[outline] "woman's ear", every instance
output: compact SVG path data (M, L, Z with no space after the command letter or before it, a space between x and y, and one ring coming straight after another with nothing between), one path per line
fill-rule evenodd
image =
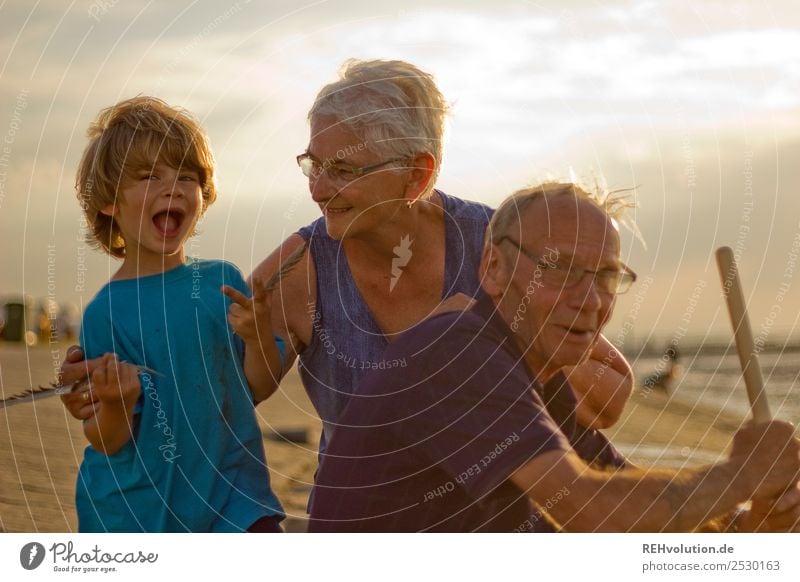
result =
M116 209L116 204L111 203L107 205L101 209L100 208L100 213L106 216L112 217L115 215Z
M406 185L405 196L410 207L426 190L433 178L436 164L434 156L428 152L418 154L408 162L409 179Z

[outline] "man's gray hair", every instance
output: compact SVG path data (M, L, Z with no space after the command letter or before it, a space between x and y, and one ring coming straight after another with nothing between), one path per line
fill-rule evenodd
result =
M598 186L586 190L572 182L546 182L519 190L504 200L495 212L487 228L485 244L499 244L503 237L511 236L520 241L522 224L520 218L529 206L539 199L566 196L572 196L580 200L588 201L601 210L616 224L623 220L623 216L627 208L635 207L635 203L626 196L632 189L619 190L608 192ZM630 229L632 224L627 225Z
M340 79L321 88L308 114L309 121L321 117L332 117L362 138L370 149L388 158L411 158L420 153L431 153L435 161L434 173L423 196L427 196L432 192L442 160L442 141L445 119L449 107L431 75L406 62L378 60L364 61L352 59L345 62L340 72Z

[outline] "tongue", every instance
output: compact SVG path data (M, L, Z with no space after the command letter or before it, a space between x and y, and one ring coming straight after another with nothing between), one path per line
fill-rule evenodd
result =
M178 220L167 212L163 212L156 215L153 220L155 226L165 235L174 234L178 227Z

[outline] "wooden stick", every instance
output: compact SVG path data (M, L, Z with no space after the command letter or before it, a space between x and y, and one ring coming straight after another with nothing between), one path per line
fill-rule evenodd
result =
M754 419L757 423L768 422L772 419L766 395L757 353L755 349L747 310L737 266L732 249L728 247L719 247L716 252L716 257L724 294L734 332L736 346Z

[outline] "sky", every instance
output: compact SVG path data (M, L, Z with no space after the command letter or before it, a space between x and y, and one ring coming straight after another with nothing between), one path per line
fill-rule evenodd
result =
M88 125L100 109L134 95L153 95L192 111L208 130L217 160L220 195L186 250L204 258L226 258L248 272L284 238L319 215L293 158L305 148L308 138L307 111L319 89L332 80L347 58L404 59L433 74L451 105L439 189L494 206L514 190L547 179L598 181L611 189L636 187L634 219L643 241L623 229L623 260L640 275L636 288L619 300L608 336L622 344L731 337L714 260L714 250L723 244L733 247L739 260L754 333L766 342L800 335L800 201L800 8L792 1L625 1L495 2L273 1L124 2L112 0L62 2L0 1L0 299L22 294L85 305L119 264L87 246L73 184Z

